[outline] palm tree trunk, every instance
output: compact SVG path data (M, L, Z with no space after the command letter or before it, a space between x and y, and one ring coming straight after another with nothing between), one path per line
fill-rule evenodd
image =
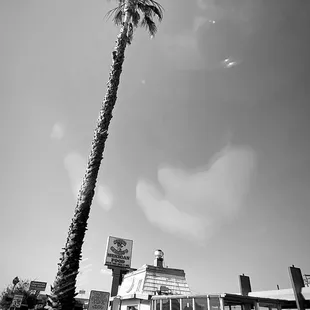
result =
M52 288L52 292L48 302L50 309L58 309L69 310L74 308L74 298L77 294L75 293L76 285L76 280L79 268L79 262L81 258L82 248L92 201L94 195L97 178L108 134L109 125L112 118L112 113L117 97L117 93L124 60L125 51L128 41L127 35L129 18L129 13L125 11L126 12L124 22L116 41L116 45L112 54L113 58L110 73L109 80L107 84L107 91L103 101L96 127L94 133L90 155L88 161L87 169L79 193L77 203L72 221L70 226L66 243L64 250L61 254L60 262L58 265L58 271Z

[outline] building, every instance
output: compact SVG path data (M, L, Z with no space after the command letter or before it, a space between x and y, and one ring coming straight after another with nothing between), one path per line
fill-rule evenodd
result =
M163 260L164 253L158 249L155 253L154 265L145 265L138 269L125 274L118 290L117 296L111 297L112 306L112 310L251 310L296 309L301 310L310 309L310 287L305 287L300 269L293 266L288 268L292 284L292 288L272 291L252 292L251 289L250 278L244 275L240 275L240 293L236 294L226 293L209 295L209 294L198 295L192 294L187 283L184 270L164 267Z

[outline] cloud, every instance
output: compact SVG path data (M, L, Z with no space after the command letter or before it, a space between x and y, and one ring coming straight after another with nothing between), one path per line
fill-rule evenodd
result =
M202 9L204 10L208 7L207 3L203 0L197 0L197 6Z
M172 65L181 70L211 70L229 67L233 65L231 63L228 67L226 63L221 63L228 57L238 58L235 51L240 44L240 40L244 36L240 34L239 27L227 21L217 21L212 15L217 16L220 14L210 14L207 16L203 16L199 15L194 17L192 27L181 33L175 34L163 34L161 37L161 42L160 46L162 52ZM234 65L238 64L239 60L234 62Z
M81 261L81 263L83 263L88 260L90 259L86 257L87 258L83 258Z
M51 139L59 140L63 138L64 134L64 126L58 122L53 125L52 130L50 135Z
M233 20L239 22L245 22L249 21L256 12L261 5L260 1L252 0L241 0L237 1L231 0L222 1L212 0L196 0L197 6L202 10L201 13L204 14L209 18L215 20L228 19Z
M199 238L205 234L205 225L201 219L201 218L180 210L168 200L161 196L157 189L150 183L141 179L137 184L136 193L137 200L145 214L148 220L156 226L158 226L164 231L177 234L186 235L188 234L196 238Z
M161 38L162 42L161 41L160 47L163 53L170 63L174 65L177 69L186 70L195 70L201 68L202 58L197 47L197 41L195 37L192 32L188 32L183 34L173 35L164 34Z
M113 200L113 196L111 191L107 186L99 185L98 186L96 192L96 199L98 203L105 211L109 211L112 207Z
M83 272L91 270L92 264L91 262L90 264L88 264L84 266L82 266L80 267L80 271L85 271Z
M217 227L227 220L231 220L236 217L243 206L243 202L249 190L250 181L253 175L255 168L255 152L249 148L243 147L227 147L220 152L213 158L208 166L192 171L174 167L167 165L163 166L158 169L158 180L164 193L160 192L155 185L148 181L141 179L137 182L136 193L137 201L148 220L154 225L162 229L163 231L200 240L207 237L210 237Z
M80 187L82 183L83 176L86 168L86 164L85 160L79 153L75 152L71 152L65 156L64 163L65 168L68 172L71 183L71 185L72 191L75 197L76 197L79 191Z
M195 16L193 27L193 31L195 32L202 26L207 22L214 23L212 22L216 22L212 20L208 20L206 17L198 16L196 18Z
M179 69L184 70L201 70L204 66L204 59L199 50L196 33L204 24L208 22L207 18L203 16L196 16L193 21L192 27L186 31L178 34L163 34L161 37L162 43L161 41L160 47L164 55L168 58L169 62Z
M82 182L86 167L86 162L80 154L76 152L71 152L65 156L64 161L64 165L69 175L72 190L74 197L77 197ZM112 207L113 201L113 195L109 187L101 183L97 183L95 198L97 202L105 211L109 211Z
M102 275L110 275L108 276L112 275L112 270L108 269L101 269L100 272Z

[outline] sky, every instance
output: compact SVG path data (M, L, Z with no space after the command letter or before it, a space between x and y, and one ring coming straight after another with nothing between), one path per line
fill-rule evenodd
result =
M92 289L111 291L111 274L103 262L108 235L133 240L132 268L138 268L144 264L153 264L155 249L162 249L165 254L165 266L184 269L192 293L239 292L238 276L243 273L250 276L253 291L290 287L288 268L293 264L309 274L310 165L309 118L310 47L308 35L310 24L310 2L298 0L170 0L161 2L166 11L155 38L150 38L144 29L136 29L132 43L127 49L116 105L89 220L76 290L86 290L86 297ZM119 29L104 15L115 6L115 1L83 0L23 1L1 0L0 5L0 129L1 212L0 239L0 288L4 288L15 277L53 283L61 250L64 246L90 149L93 131L106 88L113 47Z

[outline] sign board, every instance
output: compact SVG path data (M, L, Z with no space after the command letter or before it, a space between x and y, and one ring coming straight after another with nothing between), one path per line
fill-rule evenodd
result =
M129 268L131 267L131 261L132 253L133 241L131 240L120 238L109 236L108 238L105 256L105 265L110 266L122 267Z
M29 290L32 291L45 291L47 283L46 282L32 281L31 280Z
M102 291L98 291L92 290L90 293L89 301L88 306L88 310L106 310L108 309L109 299L110 293Z
M11 307L18 308L20 308L22 303L23 297L24 297L23 295L15 294L12 301Z

